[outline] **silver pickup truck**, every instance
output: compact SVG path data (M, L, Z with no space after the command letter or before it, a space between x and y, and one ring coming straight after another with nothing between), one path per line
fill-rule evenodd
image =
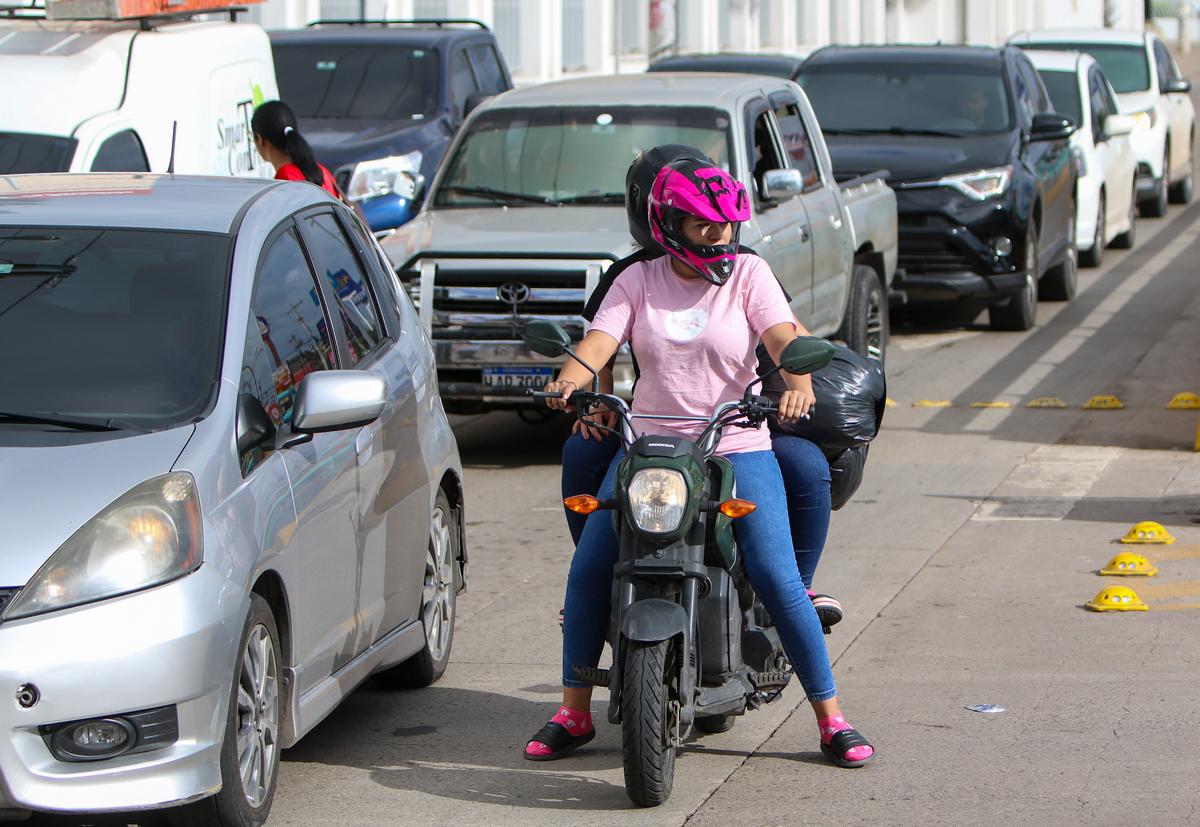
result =
M530 406L524 390L547 382L554 366L522 346L518 331L530 319L552 319L581 337L585 302L608 266L637 250L629 234L623 194L625 172L637 151L670 142L698 147L731 171L753 193L753 217L742 229L741 242L765 258L790 296L796 315L814 334L841 339L857 350L882 358L888 336L888 293L895 271L897 251L896 201L893 191L876 175L836 184L822 133L802 89L790 81L762 76L684 73L571 79L507 92L480 106L462 127L439 170L418 216L382 242L434 342L442 397L448 410L461 413ZM613 369L618 393L630 394L634 377L629 353L623 353Z

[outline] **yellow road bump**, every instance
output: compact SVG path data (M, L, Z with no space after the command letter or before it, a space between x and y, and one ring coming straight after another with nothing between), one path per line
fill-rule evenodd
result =
M1180 392L1174 396L1167 406L1167 410L1196 410L1200 409L1200 396L1194 393L1188 392Z
M1106 410L1123 409L1125 406L1118 398L1112 395L1095 395L1083 405L1083 409L1094 410Z
M895 407L897 404L895 400L889 397L887 397L885 401L885 407Z
M1133 590L1123 586L1110 586L1100 591L1092 600L1085 604L1088 609L1099 612L1114 611L1147 611L1149 607L1139 597Z
M1053 397L1040 397L1032 400L1025 404L1027 408L1060 408L1064 409L1069 406L1060 399Z
M1105 567L1099 570L1099 574L1105 576L1155 576L1159 570L1143 555L1131 552L1121 552L1113 557Z
M923 408L942 408L951 407L952 402L948 400L919 400L912 403L912 407Z
M979 401L970 403L969 408L998 408L1002 409L1007 408L1011 408L1011 403L1004 401Z
M1119 540L1124 544L1159 544L1168 545L1175 542L1175 538L1159 523L1151 521L1142 521L1131 527L1125 536Z

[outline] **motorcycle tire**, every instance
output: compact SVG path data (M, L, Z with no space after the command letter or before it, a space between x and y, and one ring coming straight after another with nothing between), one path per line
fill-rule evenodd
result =
M675 715L670 695L670 687L674 680L672 661L672 641L662 641L657 643L630 643L626 652L622 677L622 753L627 794L636 805L646 807L657 806L667 801L672 791L676 752L674 743Z

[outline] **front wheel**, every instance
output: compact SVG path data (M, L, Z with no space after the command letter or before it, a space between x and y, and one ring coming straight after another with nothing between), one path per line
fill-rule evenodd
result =
M1168 205L1168 193L1169 187L1168 182L1169 156L1163 160L1162 175L1156 183L1154 194L1139 204L1140 214L1145 217L1161 217L1166 214Z
M1078 263L1082 266L1092 268L1100 267L1102 263L1105 245L1106 231L1106 202L1105 193L1101 191L1098 198L1098 207L1094 235L1090 249L1078 252Z
M635 804L646 807L660 805L669 799L672 790L676 751L675 739L678 707L671 695L671 687L674 682L671 640L655 643L631 643L626 651L622 679L622 751L627 794Z
M890 330L887 301L879 276L873 268L863 264L858 264L854 267L847 312L841 328L834 337L845 342L848 347L861 355L881 361L884 361Z
M1024 266L1026 273L1023 285L1006 303L989 306L989 320L993 330L1014 331L1023 331L1031 329L1036 321L1038 294L1038 236L1036 227L1031 226L1026 234Z

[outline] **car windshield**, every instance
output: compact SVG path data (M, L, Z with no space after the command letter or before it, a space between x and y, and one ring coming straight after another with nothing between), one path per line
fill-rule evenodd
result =
M364 45L360 43L286 44L275 43L272 48L281 99L287 101L298 118L318 118L419 120L433 115L437 110L438 74L437 56L435 51L388 45Z
M1040 43L1028 44L1025 48L1045 50L1085 52L1097 60L1114 91L1118 93L1125 93L1147 91L1150 87L1149 66L1145 48L1139 45L1077 43Z
M480 113L450 161L433 203L439 206L502 203L516 206L524 204L623 204L625 173L637 152L664 144L675 143L696 146L729 170L729 120L726 114L716 109L657 106L619 107L584 106L500 109Z
M1010 129L1012 121L1008 94L999 70L947 64L867 64L807 67L798 81L805 89L825 134L886 132L923 134L944 132L953 135L999 132Z
M0 132L0 174L63 172L68 171L77 143L76 139L54 136Z
M207 412L218 384L228 278L230 238L211 234L99 228L78 229L0 227L0 351L10 354L0 384L0 426L23 417L43 417L146 430L164 428L194 420Z
M1055 111L1071 118L1077 126L1081 126L1083 122L1078 75L1073 71L1039 70L1039 74L1046 88Z

